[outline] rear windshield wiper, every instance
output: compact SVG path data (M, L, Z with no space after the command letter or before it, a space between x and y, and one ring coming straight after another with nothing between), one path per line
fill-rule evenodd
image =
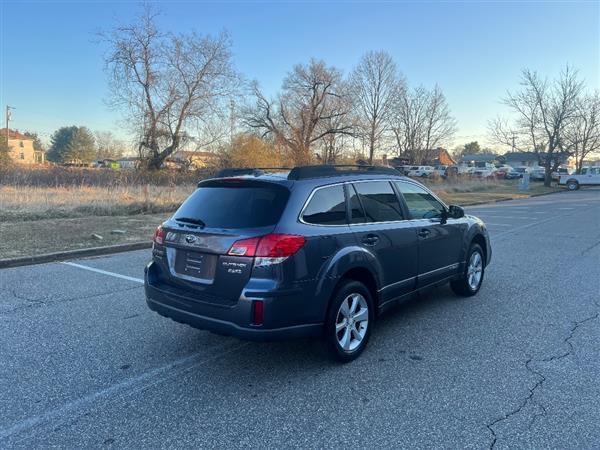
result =
M204 228L206 226L205 222L204 222L200 219L185 217L176 217L174 220L178 222L188 223L190 224L197 225Z

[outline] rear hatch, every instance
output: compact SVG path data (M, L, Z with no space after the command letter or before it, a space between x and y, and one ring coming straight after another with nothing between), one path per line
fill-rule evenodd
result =
M173 287L185 290L199 301L223 305L234 305L251 275L254 257L229 255L229 251L235 242L242 240L266 235L274 231L289 198L289 188L277 183L241 178L227 178L200 183L198 188L163 226L164 230L163 252L155 253L155 257L161 260L168 269L167 283Z

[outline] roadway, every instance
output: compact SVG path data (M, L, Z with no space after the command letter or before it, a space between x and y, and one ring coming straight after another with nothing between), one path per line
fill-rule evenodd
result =
M389 311L377 324L366 352L352 364L341 365L329 360L317 339L267 343L250 343L201 331L164 319L146 308L141 280L150 251L138 251L89 259L0 270L0 448L64 447L68 448L99 447L345 447L352 446L468 448L588 448L600 446L600 192L591 189L466 208L486 221L492 237L493 258L480 293L471 299L458 298L445 286Z

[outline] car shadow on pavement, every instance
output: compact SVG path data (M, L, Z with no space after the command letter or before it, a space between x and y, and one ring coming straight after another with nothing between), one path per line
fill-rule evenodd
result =
M302 365L298 368L301 372L312 367L324 368L345 366L330 357L322 339L316 337L290 340L266 342L248 342L238 351L233 352L221 359L220 363L230 366L243 364L246 370L252 370L252 366L264 368L266 364L276 371L277 367ZM370 344L357 362L370 359L378 354L378 347L382 341L386 342L386 347L390 345L404 346L406 333L419 333L414 327L410 331L402 330L408 319L417 323L421 318L438 309L446 302L456 301L457 297L447 287L431 288L425 292L413 295L410 299L391 307L377 318L375 326L372 331ZM407 349L407 354L412 354Z

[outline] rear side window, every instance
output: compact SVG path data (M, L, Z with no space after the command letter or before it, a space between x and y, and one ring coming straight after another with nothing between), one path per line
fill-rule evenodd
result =
M423 188L411 183L396 182L396 184L403 196L407 205L411 219L421 219L440 218L444 209L443 205L429 192Z
M369 222L382 222L402 220L403 219L399 203L396 195L390 183L386 181L375 181L369 182L355 183L354 186L359 196Z
M302 217L303 221L310 224L329 225L341 225L347 223L344 190L342 185L336 185L334 186L326 187L315 190L308 204L303 212Z
M203 182L198 188L180 207L174 215L174 219L183 218L201 220L208 228L222 228L233 229L254 228L275 225L279 220L289 197L289 190L285 187L270 183L233 180L227 180Z

